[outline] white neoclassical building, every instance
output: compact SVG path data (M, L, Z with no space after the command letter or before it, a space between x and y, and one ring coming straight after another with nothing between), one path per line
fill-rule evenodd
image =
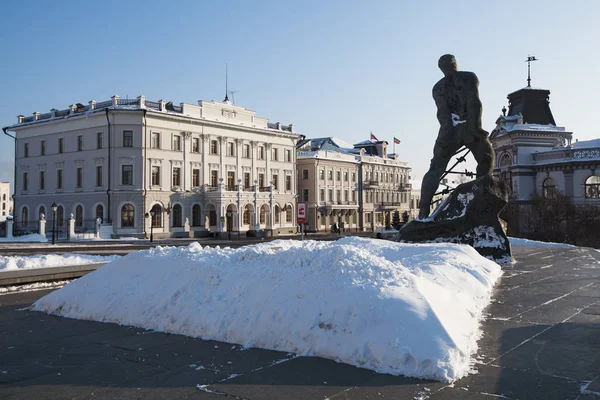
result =
M56 222L60 231L64 231L67 219L73 214L76 232L92 231L98 218L103 222L102 230L114 237L147 237L151 231L158 237L194 237L227 232L254 234L258 231L275 234L295 232L296 184L295 166L296 158L295 145L299 137L292 126L269 122L252 111L225 101L201 101L195 104L147 101L143 95L135 99L122 99L114 95L110 101L75 104L64 110L53 109L44 115L36 111L31 117L19 116L17 124L4 128L5 133L12 132L16 138L16 176L14 202L15 229L23 231L35 231L40 214L45 214L49 224L54 220L50 205L57 204Z
M10 215L12 211L12 195L10 191L10 182L0 182L0 222L6 221L6 217Z

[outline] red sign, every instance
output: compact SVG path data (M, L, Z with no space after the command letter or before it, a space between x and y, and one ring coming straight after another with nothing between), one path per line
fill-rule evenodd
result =
M297 206L297 222L300 224L305 224L306 222L306 203L304 202L299 202Z

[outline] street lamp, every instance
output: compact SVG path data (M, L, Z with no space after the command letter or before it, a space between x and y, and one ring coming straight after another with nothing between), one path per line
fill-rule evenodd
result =
M227 224L228 240L231 240L231 229L232 221L231 219L233 214L230 210L226 213L227 217Z
M153 240L153 218L155 215L155 211L151 210L150 212L145 214L145 215L146 218L150 218L151 231L150 236L150 241L152 244Z
M51 209L53 213L53 218L52 237L52 243L54 246L56 239L56 214L58 207L56 203L54 201L51 206Z

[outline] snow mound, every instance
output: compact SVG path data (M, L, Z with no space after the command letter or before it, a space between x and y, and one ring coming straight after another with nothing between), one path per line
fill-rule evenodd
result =
M489 302L493 285L503 272L497 264L480 256L471 246L452 244L406 244L363 238L349 237L333 242L280 240L235 249L202 247L196 242L186 248L162 247L129 254L93 272L38 300L31 309L67 317L116 323L256 347L323 357L379 372L448 381L453 381L467 375L480 333L482 310Z
M65 254L61 255L49 254L45 255L39 254L32 256L0 256L0 271L6 270L27 269L68 266L81 265L113 261L121 257L117 255L107 256L98 256L78 254Z
M541 247L564 248L575 248L576 246L569 244L564 243L546 242L532 240L526 239L521 238L509 237L509 241L512 247Z

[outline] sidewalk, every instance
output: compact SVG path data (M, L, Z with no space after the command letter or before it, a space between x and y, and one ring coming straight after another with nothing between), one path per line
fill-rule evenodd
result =
M242 350L239 346L109 324L60 318L36 312L18 311L46 293L41 291L0 296L0 399L199 399L214 400L237 399L336 399L494 399L600 399L600 252L586 248L562 249L517 247L513 249L518 263L507 267L488 310L489 318L483 323L484 335L479 342L478 362L474 367L478 372L450 385L438 382L379 374L328 360L259 349Z

